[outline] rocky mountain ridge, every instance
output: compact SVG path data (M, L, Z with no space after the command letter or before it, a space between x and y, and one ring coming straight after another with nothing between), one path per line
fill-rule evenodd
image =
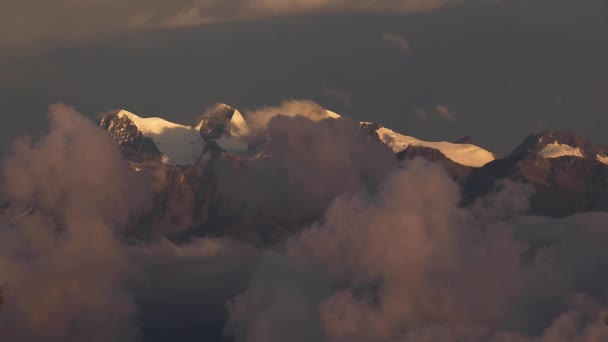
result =
M247 123L247 113L243 114L230 106L218 105L206 113L196 126L176 125L158 118L144 119L125 111L119 111L103 116L98 125L108 132L120 145L126 158L137 172L151 180L156 195L154 210L138 220L138 224L153 225L176 237L192 234L217 234L248 235L242 227L256 227L256 238L263 237L261 243L279 240L291 230L300 228L303 222L290 222L290 218L268 213L253 217L241 218L223 214L218 208L222 200L217 191L216 163L230 164L235 168L241 168L250 160L267 157L257 144L268 137L252 134ZM396 159L402 162L420 157L441 164L450 176L463 187L464 206L491 190L496 181L506 178L532 185L536 192L531 201L530 214L553 216L566 216L575 213L608 209L608 148L588 141L572 132L548 131L527 137L522 144L504 158L495 158L494 154L476 145L469 136L454 142L428 142L394 132L377 123L363 122L359 124L363 136L384 145L394 153ZM326 119L339 119L339 115L328 111Z

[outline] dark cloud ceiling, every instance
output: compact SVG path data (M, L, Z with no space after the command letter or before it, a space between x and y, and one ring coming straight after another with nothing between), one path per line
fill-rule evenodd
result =
M608 56L605 34L608 30L608 4L599 0L569 1L511 1L498 4L445 6L445 1L427 2L424 8L396 8L398 2L385 1L376 11L354 4L342 11L359 14L337 14L338 2L326 1L326 8L270 11L271 15L252 15L255 19L225 17L229 21L205 25L175 28L136 30L128 26L112 30L92 22L84 26L79 37L52 44L53 38L47 38L48 46L19 53L9 50L0 61L0 108L3 112L0 133L3 146L15 135L42 130L47 104L59 101L73 104L90 116L109 109L125 107L142 115L160 115L176 121L189 122L205 107L219 100L240 108L270 105L289 98L307 98L354 119L380 122L394 129L425 139L455 139L468 134L500 153L506 153L527 134L546 128L573 129L594 140L607 145L603 127L607 126ZM77 6L57 5L63 12L84 18L95 12L95 1ZM191 4L166 9L151 3L149 9L161 13L177 13ZM72 37L54 29L49 29L55 37ZM133 12L136 7L122 8L123 16ZM123 17L108 15L108 24ZM272 6L273 1L259 1L260 6ZM24 36L23 42L36 42L35 38ZM395 15L385 15L386 9L394 9ZM198 6L214 5L203 1ZM387 44L387 37L392 37L392 44Z

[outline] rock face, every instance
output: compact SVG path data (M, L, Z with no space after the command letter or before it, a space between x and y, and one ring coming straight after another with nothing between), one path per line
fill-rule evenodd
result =
M199 132L204 141L206 142L219 139L225 134L230 134L230 122L235 112L234 108L227 106L217 106L215 108L204 115L198 127Z
M126 158L131 161L136 162L160 162L162 158L161 153L152 139L144 136L138 127L128 117L119 115L121 111L117 111L103 117L99 122L99 126L106 131L119 143Z

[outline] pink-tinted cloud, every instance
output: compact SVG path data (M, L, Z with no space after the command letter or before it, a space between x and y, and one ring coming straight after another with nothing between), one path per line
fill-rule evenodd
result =
M141 209L147 200L146 192L127 163L123 159L117 146L107 134L69 107L54 104L50 109L51 132L38 140L22 139L15 143L11 155L2 163L3 195L10 205L2 213L3 221L0 227L0 280L6 300L0 314L0 341L130 341L137 336L138 329L135 323L136 309L132 295L127 289L125 281L131 269L123 244L118 238L131 215Z
M497 193L472 209L459 208L459 189L439 167L417 160L390 176L376 194L363 193L342 195L331 204L323 219L289 241L282 262L283 268L269 267L263 261L253 275L249 289L232 302L227 331L234 333L238 341L260 340L271 341L299 339L302 333L320 335L319 341L496 341L572 341L598 342L608 337L608 332L599 319L606 308L608 278L600 275L608 257L603 245L608 241L608 235L602 228L608 218L607 214L587 214L561 220L533 217L517 216L517 212L526 208L529 190L517 184L503 183ZM322 286L307 285L331 283L331 292ZM300 325L290 324L297 317Z

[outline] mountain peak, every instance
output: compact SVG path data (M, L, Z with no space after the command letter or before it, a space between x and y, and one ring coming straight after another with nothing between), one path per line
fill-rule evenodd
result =
M421 140L410 136L406 136L381 126L374 128L373 124L365 123L361 128L368 129L373 128L381 141L384 143L396 153L402 152L410 146L418 146L431 148L439 151L452 161L465 166L474 167L480 167L494 160L494 155L493 153L478 146L470 144L459 144L443 141L433 141L435 142Z
M590 159L595 159L603 163L608 164L608 148L590 141L578 135L575 131L569 130L546 130L537 134L529 135L509 156L518 158L528 154L531 154L543 158L549 159L569 156Z

